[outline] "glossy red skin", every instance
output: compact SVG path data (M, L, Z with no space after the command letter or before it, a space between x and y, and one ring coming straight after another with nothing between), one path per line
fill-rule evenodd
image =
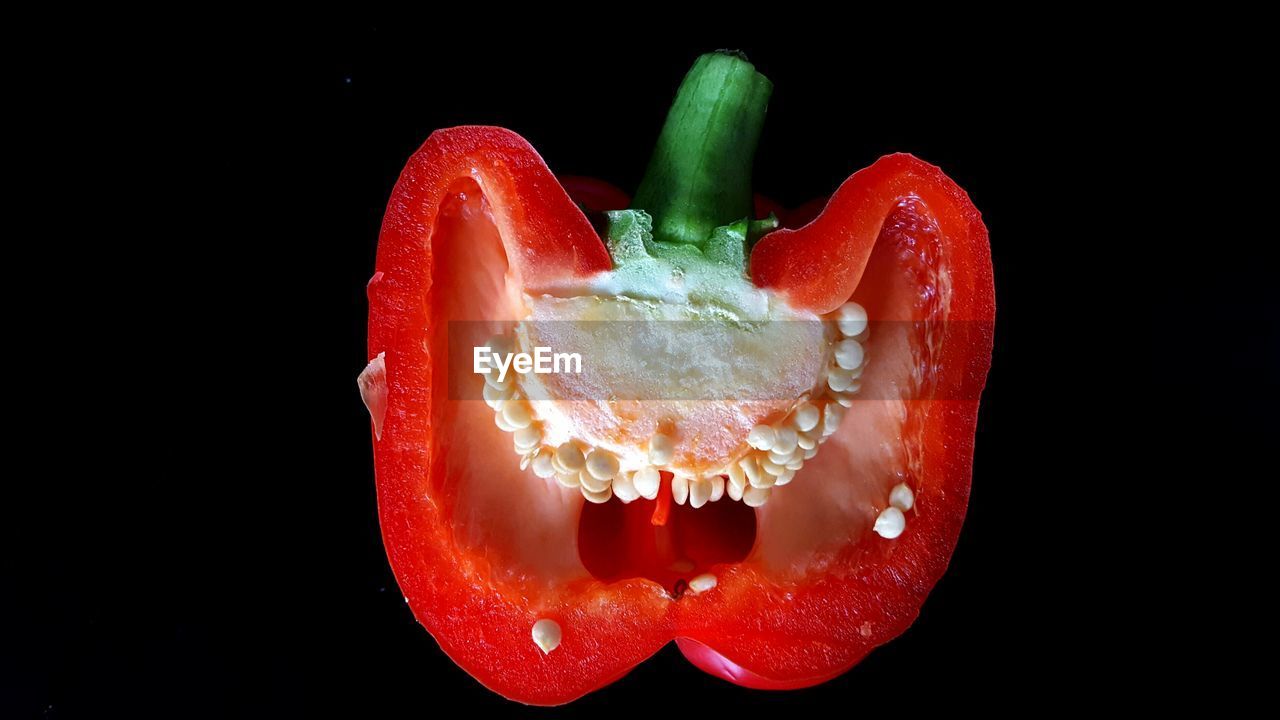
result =
M907 154L888 155L846 180L812 221L797 229L783 228L763 237L752 250L750 274L755 285L779 290L793 306L804 307L820 313L830 312L850 297L857 286L885 218L900 198L915 196L923 200L939 223L953 265L965 271L957 274L963 282L951 310L966 319L994 321L994 305L989 244L986 228L967 194L938 168Z
M386 352L389 405L375 453L380 520L390 563L412 611L454 661L488 687L515 701L543 705L564 703L615 680L673 638L689 660L704 670L747 687L782 689L815 685L843 673L874 648L906 630L949 561L967 506L978 398L989 366L994 300L986 230L967 196L937 169L907 155L889 156L846 180L816 221L796 230L779 230L761 239L752 255L750 272L756 283L785 294L792 303L826 312L851 295L890 208L904 196L924 199L941 230L954 284L951 318L982 321L960 324L937 360L939 396L968 399L914 401L909 412L922 426L923 471L931 480L931 500L912 513L909 532L892 542L869 534L856 561L783 591L757 567L741 564L720 567L716 589L673 602L657 585L642 578L561 589L555 606L535 605L524 594L486 582L482 565L452 545L447 514L430 494L433 444L431 362L421 345L421 332L430 324L432 233L437 209L462 178L479 182L503 237L518 238L511 266L527 287L555 279L558 273L586 275L609 268L609 257L596 233L533 149L514 133L499 128L465 127L435 132L408 163L392 195L380 238L375 279L370 285L370 358ZM549 615L566 627L592 630L568 633L556 651L544 656L528 637L533 621ZM608 209L626 196L600 182L579 198L589 210Z

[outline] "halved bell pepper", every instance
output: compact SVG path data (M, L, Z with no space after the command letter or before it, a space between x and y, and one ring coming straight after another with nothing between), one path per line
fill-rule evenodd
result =
M908 155L891 155L854 174L826 201L792 215L750 191L750 168L770 86L743 57L721 53L701 57L681 88L636 201L600 180L555 177L533 147L512 131L494 127L460 127L434 132L408 162L388 202L369 291L369 364L359 384L372 413L379 517L390 565L415 616L455 662L487 687L513 700L536 704L566 703L617 679L672 640L698 668L749 688L787 689L813 685L837 676L909 626L950 560L967 506L978 402L990 363L995 301L987 230L967 195L939 169ZM663 468L659 493L641 493L643 469L616 469L610 496L557 482L578 461L547 449L513 457L509 424L491 403L450 394L450 322L487 323L496 329L527 314L529 298L586 287L626 263L632 251L650 254L654 263L724 263L727 275L786 311L839 326L844 307L864 310L871 330L848 333L866 355L858 399L837 412L857 381L827 392L830 433L810 458L773 441L774 458L802 465L798 471L780 470L771 489L742 484L742 472L686 478ZM807 438L804 398L795 409L757 436ZM701 483L769 501L751 506L724 497L693 508ZM533 472L554 462L555 478ZM603 240L588 215L605 227Z

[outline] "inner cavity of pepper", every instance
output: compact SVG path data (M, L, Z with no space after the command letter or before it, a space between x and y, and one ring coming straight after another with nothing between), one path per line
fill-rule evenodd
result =
M655 500L640 499L633 502L584 503L578 526L578 550L583 565L598 581L613 582L635 577L645 577L676 593L679 583L711 570L714 565L740 562L747 557L755 543L757 527L755 509L736 502L710 503L700 508L670 503L664 524L654 524L655 507L669 494L662 494Z

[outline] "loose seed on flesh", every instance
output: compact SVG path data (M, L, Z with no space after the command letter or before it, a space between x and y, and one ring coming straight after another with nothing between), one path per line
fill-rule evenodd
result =
M890 493L889 500L891 506L895 507L904 512L911 510L914 504L914 494L911 488L905 483L900 483L893 487Z
M717 579L715 575L709 573L705 573L695 577L688 582L688 586L689 590L696 594L708 591L714 588L717 583Z
M878 516L873 527L875 532L886 539L894 539L901 535L905 528L905 517L900 509L891 506L882 511Z
M562 632L560 626L554 620L543 618L534 623L532 629L532 638L535 643L545 654L549 654L558 647L562 638Z

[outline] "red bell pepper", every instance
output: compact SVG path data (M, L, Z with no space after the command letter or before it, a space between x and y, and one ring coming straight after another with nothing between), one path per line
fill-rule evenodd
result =
M865 309L873 327L860 337L867 360L859 399L812 458L758 508L723 500L693 508L696 487L681 503L680 478L664 470L656 499L635 496L641 471L618 471L611 500L599 504L520 465L490 405L447 393L450 321L486 322L495 328L526 313L521 296L586 284L624 262L616 240L636 217L610 212L606 243L582 212L622 210L627 195L597 180L555 177L530 144L508 129L466 126L435 132L409 160L388 203L370 287L369 367L360 384L372 412L379 513L388 558L411 609L449 656L484 685L513 700L536 704L565 703L616 680L673 639L695 666L752 688L800 688L836 677L909 626L950 560L967 507L978 400L991 359L994 301L987 229L965 193L937 168L908 155L890 155L850 177L821 208L800 209L799 219L750 192L750 165L770 86L743 58L721 54L701 58L681 89L634 205L654 218L643 245L653 254L718 257L708 236L735 237L749 254L740 278L797 312L830 318L851 300ZM908 507L900 536L879 527L893 507ZM773 212L784 227L747 221L761 210ZM892 494L905 485L913 490L913 503Z

